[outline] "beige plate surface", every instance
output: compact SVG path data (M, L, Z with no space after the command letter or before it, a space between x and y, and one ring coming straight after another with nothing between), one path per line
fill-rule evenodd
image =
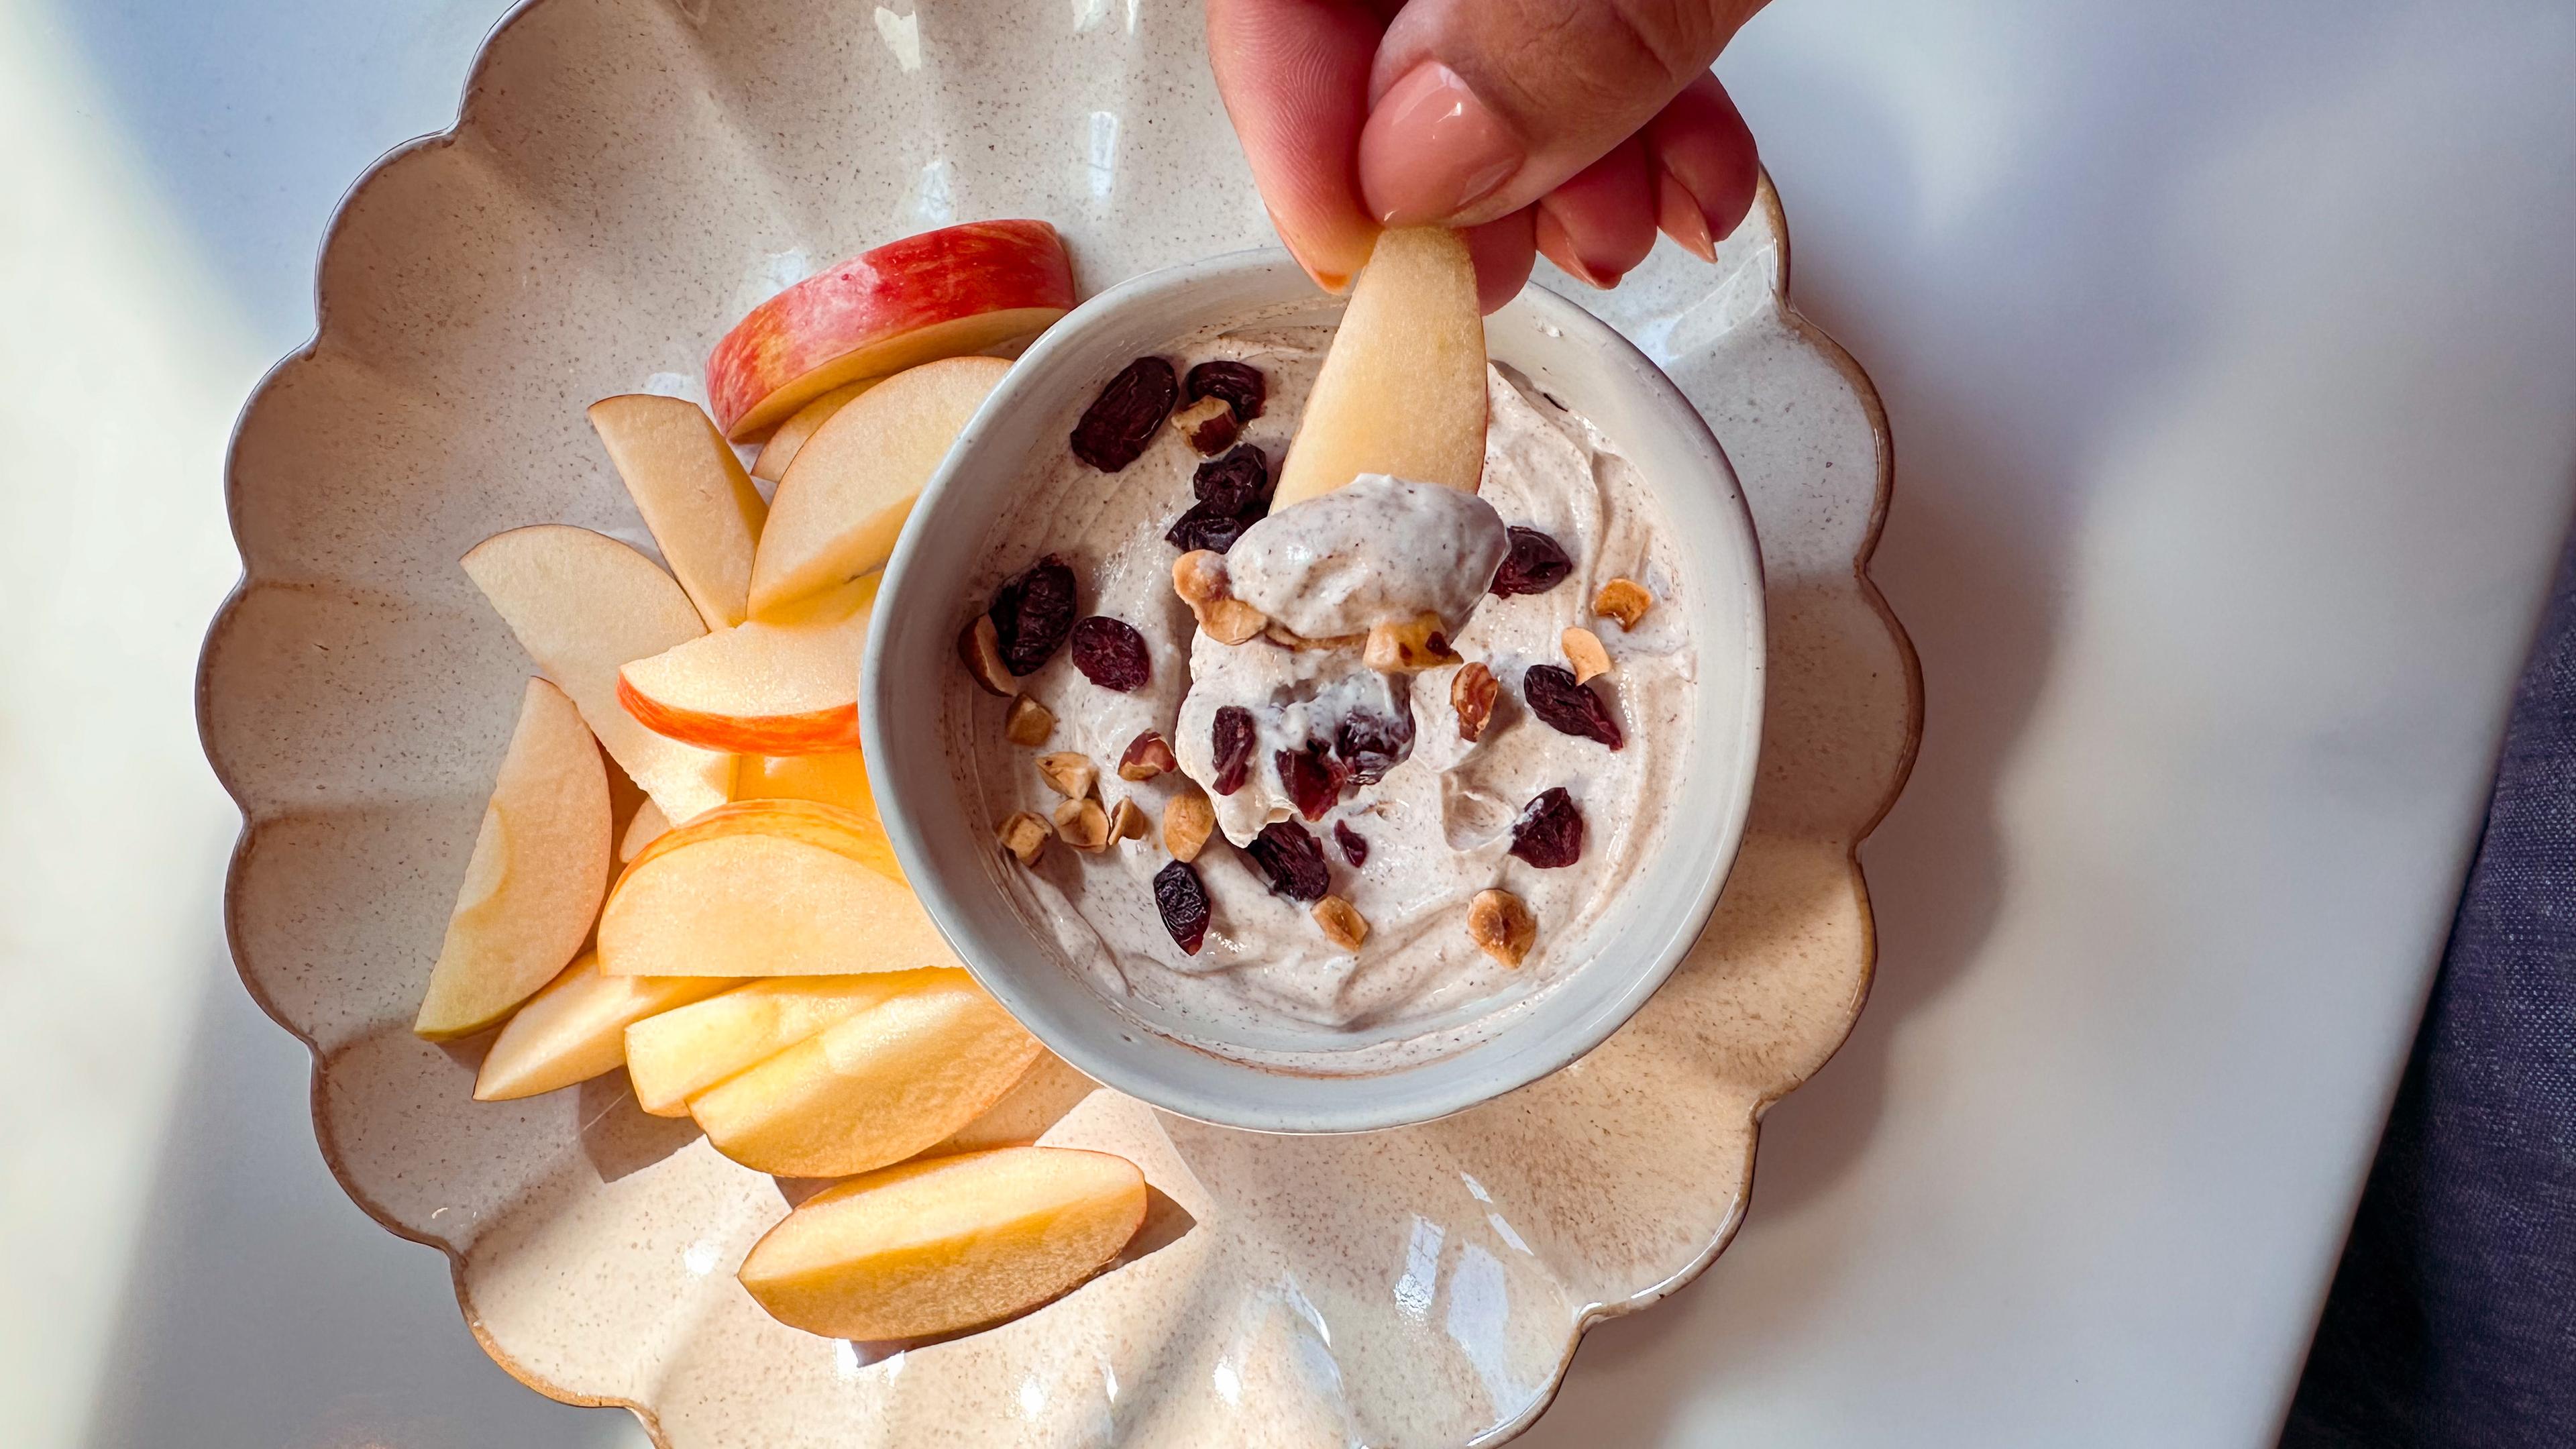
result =
M467 1319L496 1360L556 1398L632 1406L668 1446L1467 1443L1503 1438L1543 1410L1584 1326L1667 1294L1711 1262L1743 1217L1759 1115L1833 1053L1866 995L1874 946L1854 849L1902 783L1920 716L1913 656L1862 572L1887 495L1885 422L1859 368L1788 308L1784 222L1770 191L1712 269L1665 248L1611 298L1579 293L1662 363L1707 415L1741 476L1762 536L1770 614L1769 717L1751 831L1712 924L1691 958L1629 1027L1573 1068L1478 1110L1419 1128L1355 1138L1270 1138L1201 1127L1093 1092L1047 1138L1127 1153L1163 1195L1129 1260L1058 1303L992 1331L908 1350L813 1339L767 1321L730 1275L794 1190L721 1160L690 1128L637 1112L619 1074L525 1103L475 1105L467 1095L482 1039L441 1049L407 1031L529 666L455 564L466 547L503 527L563 520L649 543L581 415L592 398L642 387L686 393L720 330L776 286L875 242L958 218L1034 214L1064 229L1086 293L1151 266L1270 240L1207 77L1190 0L954 1L904 16L812 0L541 0L500 27L477 67L457 130L401 149L352 190L320 264L320 336L263 383L239 427L228 486L246 579L209 634L199 696L207 753L247 816L230 883L227 924L243 978L271 1015L313 1047L315 1130L344 1187L389 1229L448 1252Z

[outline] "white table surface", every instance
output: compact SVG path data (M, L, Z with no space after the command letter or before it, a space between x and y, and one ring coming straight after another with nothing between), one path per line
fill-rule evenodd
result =
M1779 0L1722 67L1763 140L1797 233L1797 297L1875 372L1894 420L1900 483L1876 572L1922 650L1930 719L1912 789L1865 853L1885 947L1875 997L1841 1057L1771 1116L1749 1228L1708 1277L1669 1305L1595 1333L1533 1445L2241 1445L2272 1439L2418 1008L2483 802L2503 709L2576 483L2576 10L2545 2ZM623 1415L551 1405L488 1364L459 1321L438 1255L380 1232L328 1180L308 1133L305 1053L255 1011L228 969L216 900L233 817L197 755L189 692L198 632L235 573L218 487L230 417L265 365L307 335L315 242L339 192L382 149L448 122L473 47L506 0L0 0L0 602L0 800L0 1091L13 1108L0 1171L0 1443L315 1449L640 1444Z

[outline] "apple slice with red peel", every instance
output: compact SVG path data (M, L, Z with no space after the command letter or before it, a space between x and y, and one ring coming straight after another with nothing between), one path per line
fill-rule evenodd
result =
M754 551L767 508L732 449L701 409L684 399L629 393L593 403L587 413L669 567L710 629L724 629L744 621Z
M808 800L765 799L728 804L674 829L645 848L617 880L599 920L598 950L610 975L812 976L959 966L955 955L903 881L890 844L877 822L845 809Z
M473 1094L477 1101L515 1100L552 1091L610 1072L625 1062L624 1042L630 1025L738 985L729 978L613 977L602 974L595 955L585 955L518 1009L496 1037L479 1070Z
M651 658L629 662L619 672L618 699L631 717L660 734L709 749L774 756L850 751L860 743L857 703L860 662L879 578L872 576L781 610L774 619L755 620L693 640Z
M787 977L734 985L731 991L637 1022L625 1033L625 1058L639 1106L649 1114L676 1117L688 1116L687 1099L850 1016L928 982L932 972L870 972L851 976Z
M753 1246L738 1274L740 1282L770 1315L789 1326L831 1338L871 1341L942 1334L993 1322L1053 1300L1113 1262L1142 1225L1149 1201L1142 1171L1122 1157L1080 1149L1027 1146L933 1158L892 1167L835 1186L806 1200Z
M962 357L925 364L885 380L835 413L801 449L777 489L754 566L750 595L751 613L760 616L883 566L915 501L971 417L1011 365L1000 358Z
M716 421L736 442L761 437L808 402L846 383L890 374L933 360L977 353L1042 330L1076 303L1069 261L1052 226L1038 220L996 220L955 225L890 242L798 283L759 305L718 342L707 362L707 390Z
M731 788L733 757L661 736L636 721L618 702L618 669L630 661L654 656L707 632L698 611L677 583L636 549L592 531L565 525L537 525L496 534L465 555L461 563L544 674L567 693L600 743L671 821L686 821L726 801Z
M523 695L521 713L496 779L414 1030L426 1039L445 1040L475 1032L497 1021L559 974L579 950L599 909L609 863L611 809L606 770L597 745L572 701L552 683L532 678Z
M870 1171L921 1152L956 1132L1011 1090L1044 1049L961 970L936 973L690 1097L689 1112L720 1153L745 1166L782 1176L835 1177Z
M1282 468L1271 512L1342 487L1361 474L1377 473L1474 492L1482 477L1487 416L1485 331L1469 249L1457 234L1444 228L1404 228L1383 232L1358 280L1312 389Z
M871 378L837 387L806 404L775 429L761 447L749 471L751 477L773 483L781 480L796 454L817 429L843 406L882 379Z

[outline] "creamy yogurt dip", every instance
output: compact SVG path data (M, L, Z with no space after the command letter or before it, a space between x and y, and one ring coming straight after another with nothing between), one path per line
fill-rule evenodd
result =
M1101 688L1062 649L1014 685L1055 715L1042 744L1016 744L1004 733L1010 702L976 692L971 709L952 709L951 768L992 829L1021 811L1047 816L1063 802L1035 764L1040 755L1076 751L1094 764L1103 808L1133 800L1151 828L1091 853L1051 840L1033 862L1006 870L1019 909L1095 986L1161 1032L1251 1055L1367 1045L1372 1068L1450 1049L1474 1020L1578 967L1623 886L1664 834L1690 741L1695 656L1676 594L1687 586L1645 480L1592 426L1501 369L1490 369L1485 472L1477 493L1377 477L1279 511L1244 530L1224 559L1229 590L1298 637L1327 640L1432 612L1451 627L1445 641L1465 662L1402 675L1364 668L1357 648L1292 648L1265 634L1231 645L1200 633L1191 606L1175 593L1169 527L1193 502L1192 476L1206 460L1167 427L1123 470L1105 473L1066 452L1031 459L1016 506L997 524L968 597L979 610L1004 582L1051 554L1072 567L1080 616L1112 616L1141 635L1151 675L1131 691ZM1165 350L1182 368L1219 358L1256 366L1268 383L1265 410L1241 431L1276 471L1332 334L1328 327L1285 327L1202 334ZM1375 782L1346 787L1320 820L1300 817L1273 757L1310 741L1328 745L1351 716L1411 721L1410 750ZM1573 626L1598 634L1613 668L1593 684L1625 735L1622 749L1549 727L1523 700L1528 668L1566 665L1562 637ZM1219 824L1194 861L1211 913L1200 950L1183 951L1158 913L1152 881L1171 861L1160 826L1173 799L1207 796ZM1368 923L1356 951L1334 943L1305 902L1282 894L1242 845L1285 818L1320 843L1332 891ZM1537 796L1565 790L1584 820L1580 859L1547 869L1512 855L1514 822ZM1489 596L1507 525L1540 530L1572 560L1570 574L1543 594ZM1536 917L1535 945L1516 967L1482 950L1466 929L1470 902L1489 887L1517 895ZM1260 734L1242 789L1218 795L1210 720L1227 703L1255 714ZM1498 679L1500 700L1478 739L1463 740L1451 700L1454 675L1479 662ZM1641 582L1657 603L1628 631L1592 612L1597 590L1617 577ZM1119 777L1120 758L1148 730L1168 741L1182 768L1138 781ZM1355 865L1341 837L1365 843Z

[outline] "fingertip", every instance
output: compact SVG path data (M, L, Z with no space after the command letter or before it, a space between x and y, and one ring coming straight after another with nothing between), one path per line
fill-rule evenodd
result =
M1758 187L1761 166L1754 136L1714 74L1700 76L1666 107L1645 130L1646 143L1658 172L1657 220L1679 244L1712 261L1715 241L1733 233L1749 213ZM1687 218L1675 210L1686 200L1707 236L1696 240Z
M1537 252L1535 233L1537 208L1531 205L1497 220L1465 229L1463 233L1476 266L1480 310L1490 315L1517 296L1530 277Z
M1642 143L1633 141L1619 145L1539 201L1535 227L1536 247L1567 272L1597 289L1609 289L1650 254L1657 227L1656 201L1648 159Z

